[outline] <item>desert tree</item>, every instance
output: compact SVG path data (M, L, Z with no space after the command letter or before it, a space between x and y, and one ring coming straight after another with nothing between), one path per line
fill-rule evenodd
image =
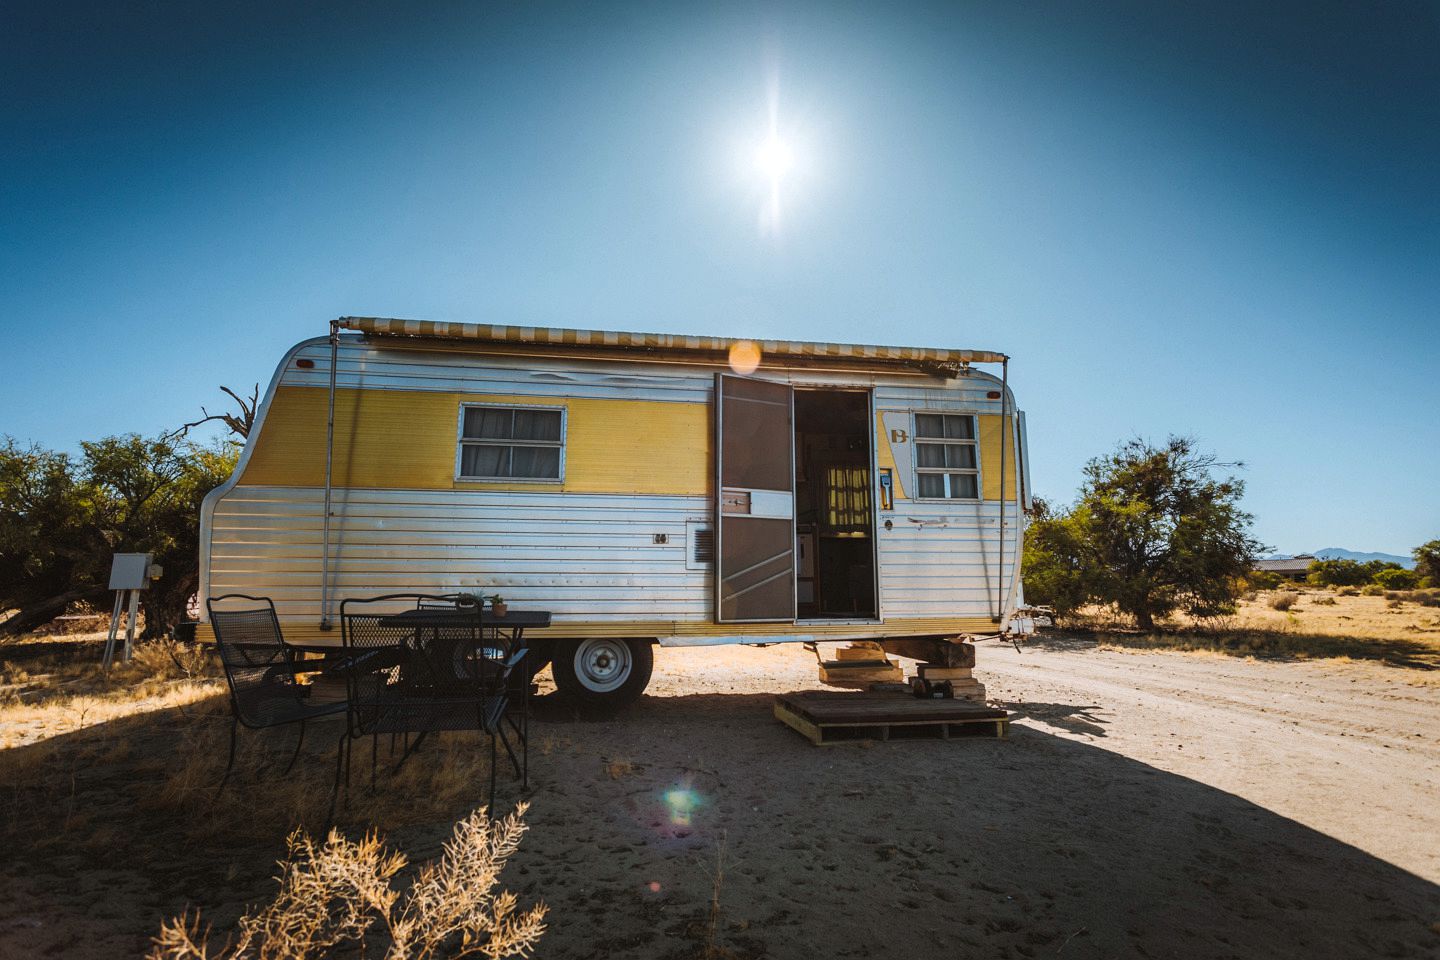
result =
M1416 562L1415 571L1418 577L1428 581L1429 585L1440 587L1440 539L1429 541L1413 549L1412 556Z
M1055 514L1046 502L1036 497L1030 523L1026 531L1022 559L1023 579L1027 601L1051 607L1057 616L1064 617L1091 601L1084 530L1077 515L1072 510Z
M1214 454L1200 451L1192 438L1172 436L1161 446L1138 439L1123 442L1112 452L1087 462L1079 498L1068 511L1039 519L1029 531L1024 562L1028 598L1068 611L1085 602L1111 603L1145 629L1153 628L1156 619L1178 610L1197 616L1213 616L1230 610L1262 545L1249 534L1253 517L1240 508L1245 484L1233 476L1216 476L1219 469L1241 465L1221 463Z
M42 624L62 613L70 602L102 598L105 585L98 556L106 549L97 529L88 520L92 500L70 455L0 437L0 610L11 611L0 623L0 635L22 632Z
M79 458L6 439L0 445L0 607L14 611L0 626L0 635L23 632L48 622L76 600L105 604L110 558L113 552L150 552L165 574L143 594L147 636L156 636L180 619L198 580L198 515L202 497L231 474L238 453L236 445L224 440L207 445L178 441L172 435L154 438L129 435L82 443Z

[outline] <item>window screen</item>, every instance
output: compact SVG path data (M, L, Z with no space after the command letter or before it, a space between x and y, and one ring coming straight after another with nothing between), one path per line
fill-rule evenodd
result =
M918 495L921 499L979 499L978 447L975 416L970 415L916 413L914 433Z
M564 423L563 409L468 405L461 408L460 479L515 479L560 480L562 476L562 462Z

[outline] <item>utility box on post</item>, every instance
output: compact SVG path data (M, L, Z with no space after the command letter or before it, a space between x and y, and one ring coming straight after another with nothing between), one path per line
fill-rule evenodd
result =
M152 555L148 553L118 553L113 556L109 588L117 592L103 660L103 668L108 671L113 659L122 616L128 613L122 659L127 661L131 658L137 622L140 591L147 589L152 579L157 579L161 575L160 568L152 563Z

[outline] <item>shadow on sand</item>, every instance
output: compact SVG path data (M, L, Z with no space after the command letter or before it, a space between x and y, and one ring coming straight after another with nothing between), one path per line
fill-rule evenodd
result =
M1041 732L1023 721L1027 715L1092 733L1105 723L1089 706L1018 703L1009 741L912 742L816 748L773 719L770 695L647 697L616 720L574 723L543 707L532 737L530 832L503 883L527 902L541 897L553 907L540 957L731 957L1303 957L1434 956L1439 947L1440 887L1234 795L1091 745ZM236 835L198 829L214 813L199 794L183 807L154 802L175 759L166 752L206 712L163 711L117 721L0 754L0 875L25 882L0 903L0 953L7 955L138 956L161 918L198 905L223 929L248 902L263 898L294 817L271 769L243 782L225 815L248 815L258 827ZM434 854L452 825L447 817L388 826L390 838L415 859ZM327 782L333 738L327 734L307 757L307 778ZM485 782L477 777L472 794L456 798L454 817L484 798ZM502 804L520 798L519 783L502 779ZM443 763L446 753L421 751L410 763ZM364 798L350 812L352 830L366 822ZM381 793L415 789L412 783L382 782ZM23 940L9 935L21 924L32 924Z

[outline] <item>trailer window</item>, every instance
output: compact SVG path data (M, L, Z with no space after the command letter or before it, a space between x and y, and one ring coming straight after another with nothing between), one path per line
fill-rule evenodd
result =
M918 496L922 499L979 499L978 445L975 417L970 415L915 413L914 430Z
M468 404L461 407L459 463L459 478L474 480L561 480L563 473L564 411L560 407L516 407Z

